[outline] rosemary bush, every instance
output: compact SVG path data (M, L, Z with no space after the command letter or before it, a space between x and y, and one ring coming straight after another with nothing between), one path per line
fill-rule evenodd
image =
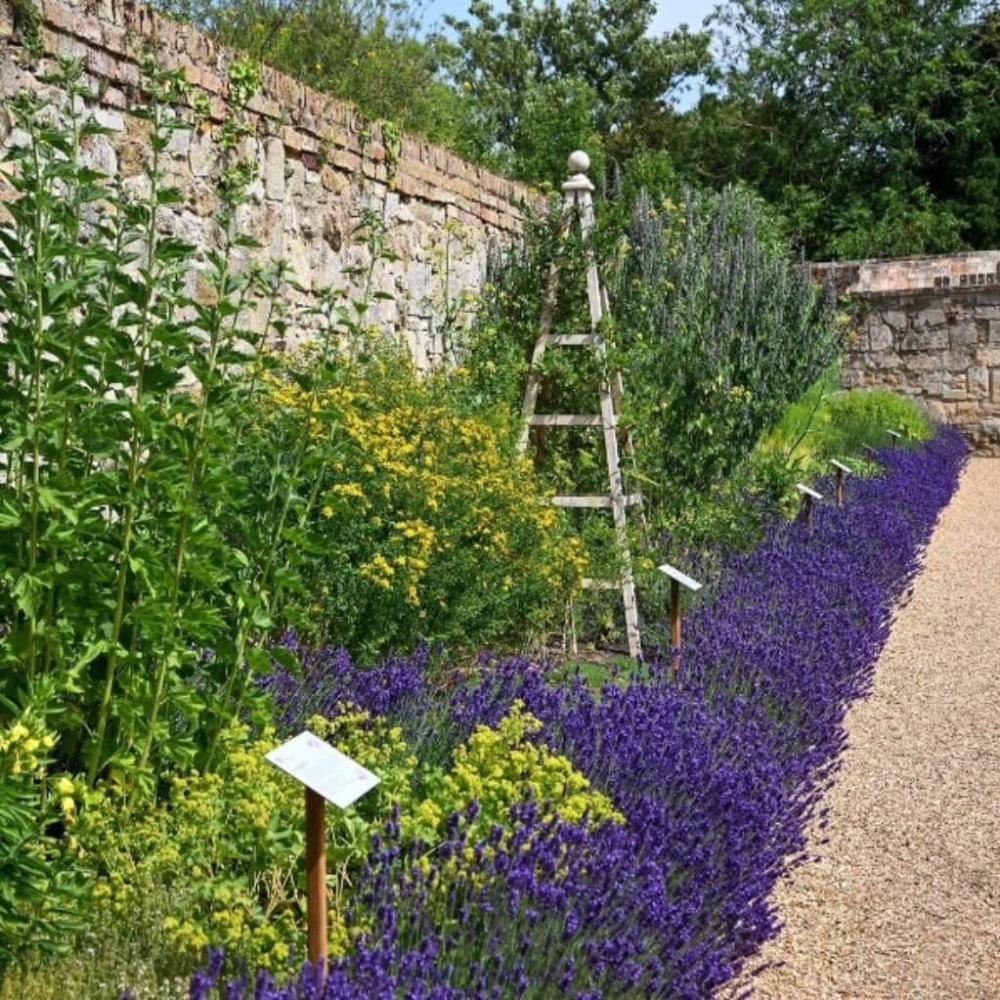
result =
M763 434L779 420L785 407L803 395L840 353L833 289L816 287L804 260L791 261L787 246L771 229L755 198L740 189L729 189L716 196L687 194L682 212L671 205L655 207L644 197L636 204L622 267L617 270L617 312L626 345L633 412L643 450L643 463L660 501L674 507L696 501L737 472Z

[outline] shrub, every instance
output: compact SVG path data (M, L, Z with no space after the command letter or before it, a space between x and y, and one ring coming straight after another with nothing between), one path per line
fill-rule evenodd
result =
M662 210L640 200L636 208L620 283L619 323L636 337L628 352L638 442L644 449L641 466L656 481L658 501L678 510L720 484L745 461L764 432L778 420L786 406L801 396L837 356L839 349L832 290L814 287L805 261L792 262L787 246L770 233L760 205L746 192L730 188L717 197L688 195L681 223L670 205Z
M884 389L856 389L848 391L838 388L838 372L832 371L812 386L802 398L787 409L781 420L761 442L760 452L809 473L826 473L830 459L864 459L863 447L881 447L896 443L910 447L933 436L931 424L912 398ZM888 431L900 431L902 439L896 442Z
M245 468L250 472L295 449L293 435L308 411L313 433L314 503L289 543L308 546L301 555L304 614L293 621L315 639L332 640L368 660L393 648L411 648L419 639L460 645L520 641L552 620L583 574L582 552L563 526L561 513L539 498L530 465L513 454L510 426L489 412L463 416L449 404L445 384L432 378L420 380L404 352L384 346L365 357L340 358L338 380L310 398L300 386L310 378L308 361L288 361L271 392L268 407L256 416L256 435L248 441Z
M159 230L158 223L182 198L166 181L165 160L173 131L186 126L183 75L164 72L144 57L142 90L149 102L131 111L148 122L150 154L141 195L132 196L87 164L81 149L105 132L85 110L90 99L79 64L62 63L58 82L69 97L63 109L23 93L10 106L25 142L6 151L16 198L8 203L0 229L0 314L3 318L0 363L8 374L0 387L3 479L0 489L0 602L0 693L16 699L34 679L52 680L67 710L52 721L61 734L58 750L67 769L85 769L90 785L102 776L129 783L133 797L154 792L156 763L192 763L201 726L230 712L228 684L252 652L267 614L266 587L255 592L242 583L256 550L227 543L213 514L240 485L228 472L227 457L237 445L233 370L247 363L259 336L244 328L245 311L269 285L258 269L235 270L230 252L244 244L230 228L245 166L231 159L239 121L226 121L218 236L223 246L198 263L196 248ZM209 304L194 300L186 291L190 270L197 270ZM206 645L217 651L211 659L199 655Z

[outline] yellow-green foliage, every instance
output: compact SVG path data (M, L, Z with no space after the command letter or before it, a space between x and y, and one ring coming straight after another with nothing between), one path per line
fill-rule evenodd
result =
M787 409L780 423L765 436L759 450L764 455L779 456L790 466L806 474L816 472L826 473L829 459L863 458L863 445L879 447L895 443L888 431L900 431L904 443L926 440L932 433L930 422L910 398L886 389L839 390L834 375L828 375Z
M276 742L272 732L252 741L243 726L233 726L224 733L218 771L172 777L168 798L150 813L138 815L120 813L121 802L105 791L91 795L78 836L99 873L94 893L97 905L123 916L151 889L165 890L175 907L163 922L163 930L178 950L197 956L210 943L269 967L282 966L292 949L304 953L304 813L302 787L264 759ZM399 730L384 720L348 707L333 721L312 718L310 728L380 776L382 783L355 808L329 811L327 819L328 853L334 909L338 913L353 872L368 854L372 824L382 822L394 802L408 803L416 764ZM345 942L338 921L331 922L331 948L341 950Z
M410 645L419 637L468 645L496 641L552 619L586 571L582 545L568 533L562 513L539 498L530 462L514 455L511 428L495 415L460 413L448 400L448 376L419 379L407 359L390 356L358 364L345 360L344 381L317 394L303 388L306 379L296 370L271 375L270 405L262 415L262 437L280 451L283 435L299 433L304 418L317 448L328 449L323 490L310 523L317 551L309 577L313 622L324 622L333 638L361 654Z
M474 799L480 807L475 826L487 832L493 825L507 826L510 807L528 797L544 806L547 816L554 814L566 821L576 823L586 818L594 825L607 820L625 822L604 794L591 790L588 779L564 756L554 754L544 745L531 742L529 738L541 729L541 722L525 710L522 702L516 700L510 711L495 728L479 725L466 743L456 749L452 769L433 783L431 792L415 811L421 821L435 819L439 829L450 812L462 812Z
M264 760L276 741L272 732L251 740L245 727L235 725L223 733L218 771L172 777L166 801L139 815L122 812L122 802L109 791L77 794L87 802L75 829L83 856L96 869L95 906L110 919L127 919L139 901L154 894L170 908L161 927L180 955L197 956L208 943L265 966L280 967L293 949L302 954L304 943L304 860L302 786ZM353 877L369 853L371 837L397 806L404 837L420 840L430 849L444 836L447 816L477 800L481 809L470 835L484 834L494 825L509 827L509 807L529 796L566 821L623 821L605 795L591 790L587 780L567 759L530 740L542 725L517 702L495 729L480 726L456 752L448 773L427 773L411 752L398 725L345 704L334 719L312 718L308 728L380 776L380 785L348 810L328 810L327 823L331 905L330 948L340 954L350 943L340 916L349 903ZM73 784L59 790L73 803ZM460 868L471 863L471 856L455 862Z
M126 812L122 801L108 790L91 794L78 826L78 840L99 874L94 888L95 905L125 919L137 900L154 888L167 890L177 907L167 918L162 927L177 949L198 954L207 944L220 945L267 965L283 962L296 939L297 917L295 882L304 853L304 837L301 826L301 787L267 762L263 756L276 744L272 734L251 742L244 727L234 726L223 733L220 764L217 772L171 777L168 800L154 809L135 814Z

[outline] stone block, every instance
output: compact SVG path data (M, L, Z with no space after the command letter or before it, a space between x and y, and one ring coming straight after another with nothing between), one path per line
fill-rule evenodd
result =
M901 352L947 350L950 345L947 325L943 323L943 312L942 317L942 323L935 326L925 326L909 331L903 338L897 349ZM941 312L939 309L931 311Z
M118 165L118 159L116 151L109 137L101 135L86 136L81 142L81 159L85 164L109 177L117 175Z
M940 353L932 352L928 353L909 353L903 359L904 368L908 374L920 377L932 372L937 372L943 370L943 362Z
M980 365L984 365L988 367L995 367L1000 366L1000 345L993 347L984 347L980 346L975 353L975 361Z
M210 176L214 171L217 161L217 150L211 135L207 133L192 134L188 156L190 171L195 178L202 178Z
M881 317L884 322L895 330L900 331L904 330L910 325L909 321L909 317L906 312L894 310L889 310L882 313Z
M868 333L869 349L872 351L883 351L891 349L894 345L894 339L893 330L887 325L876 324L870 327Z
M866 358L868 367L880 370L892 370L901 367L902 361L899 355L894 351L883 351L879 352L870 352Z
M125 127L124 116L119 110L110 108L98 107L93 109L91 113L94 120L100 127L116 132L123 131Z
M264 142L264 163L263 172L264 192L267 199L272 200L283 200L285 193L285 153L284 144L280 138L271 137Z
M990 379L990 401L994 404L1000 404L1000 367L997 367L989 369Z
M931 328L943 326L947 320L944 310L940 308L933 307L921 311L915 318L915 325L922 328Z
M967 371L967 390L970 396L978 397L985 396L989 391L989 369L984 366L970 366Z
M988 339L988 343L993 344L1000 345L1000 319L989 319Z
M192 135L192 129L177 129L171 133L167 148L167 150L170 154L181 157L187 157L190 150Z
M948 329L950 345L952 349L967 347L976 344L979 339L979 331L975 321L966 321L951 325Z

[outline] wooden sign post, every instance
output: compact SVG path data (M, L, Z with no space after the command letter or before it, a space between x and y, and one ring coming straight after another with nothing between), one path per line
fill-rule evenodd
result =
M307 945L309 962L322 965L325 974L328 945L328 911L326 871L325 802L329 801L344 810L380 782L380 778L310 732L305 731L266 755L267 760L305 785L307 897Z
M816 491L802 483L797 483L796 486L802 497L802 502L805 512L805 521L807 529L810 533L813 529L813 514L815 501L822 500L822 495Z
M845 476L852 474L853 470L845 464L835 459L831 459L831 464L836 471L835 486L836 501L837 507L843 507L844 491L844 484Z
M903 439L903 435L900 431L891 429L886 432L897 444Z
M307 955L310 963L325 963L327 954L328 924L326 877L325 799L311 788L305 787L306 836L307 910Z
M681 584L692 592L697 592L702 588L702 584L696 581L671 565L666 563L657 568L671 580L670 616L671 630L671 646L675 650L672 665L672 675L675 682L679 679L680 668L681 626L681 611L680 590Z

